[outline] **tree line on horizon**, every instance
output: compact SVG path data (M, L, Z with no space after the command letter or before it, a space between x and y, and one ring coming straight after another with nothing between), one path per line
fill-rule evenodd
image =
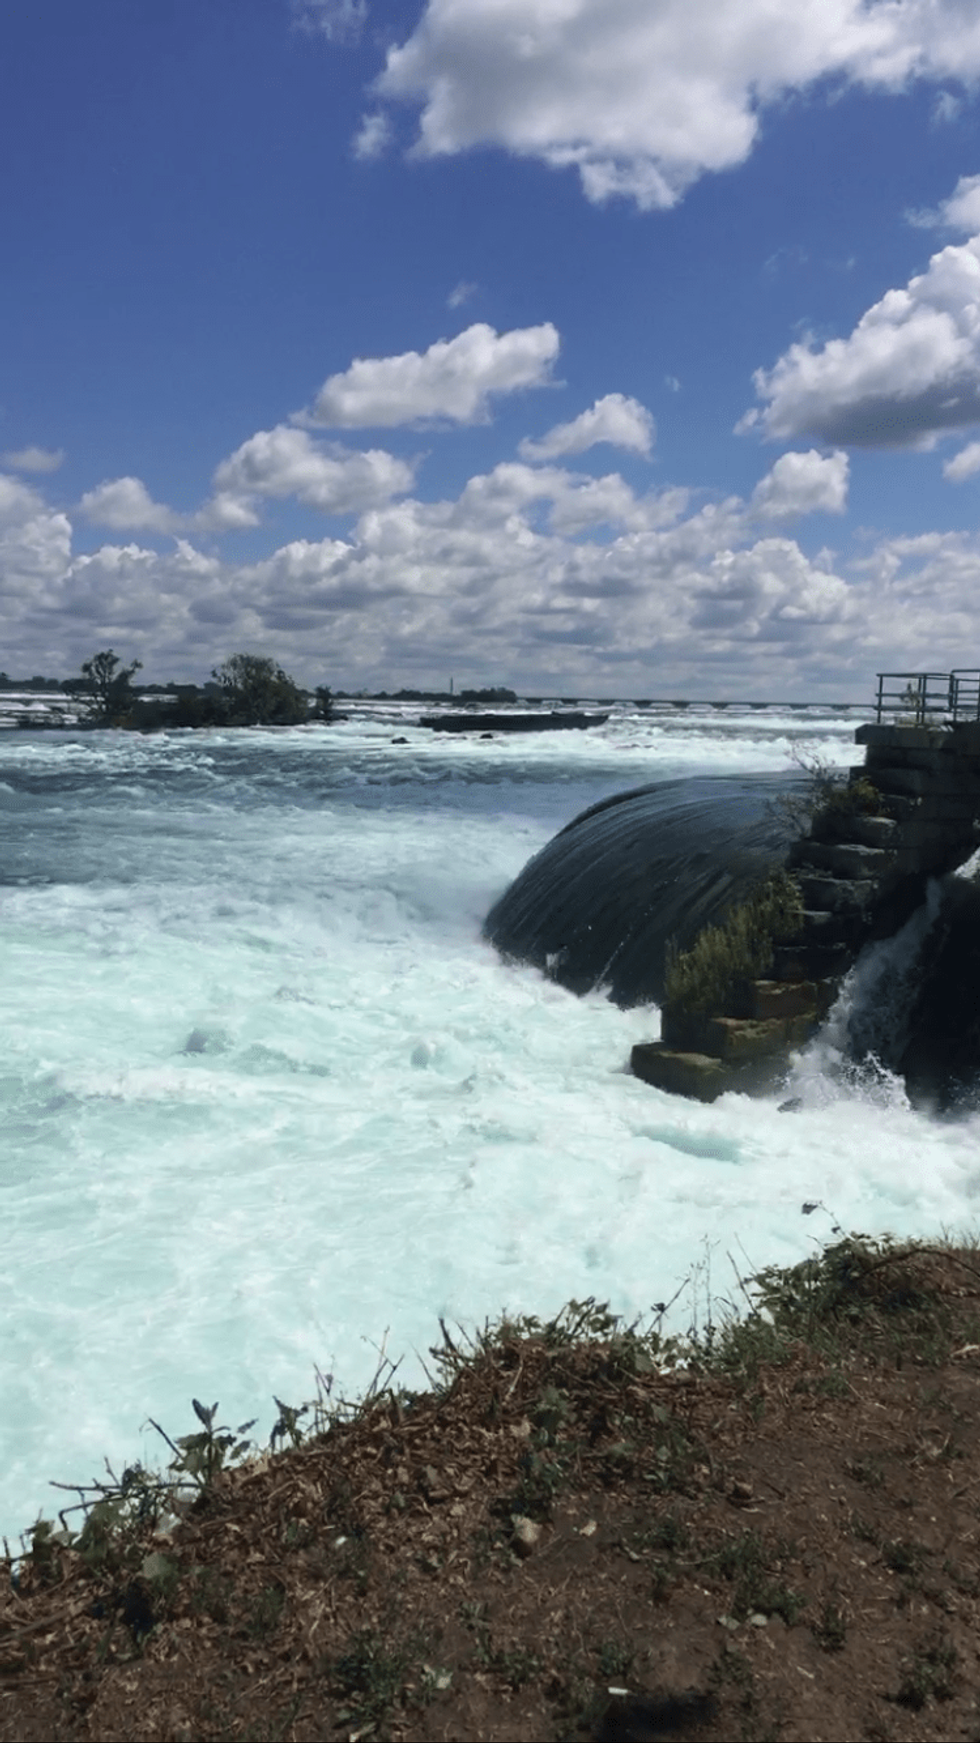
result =
M328 686L319 686L311 693L299 685L272 657L249 653L234 654L213 670L210 681L203 686L172 684L153 695L138 695L132 682L143 663L136 659L127 666L111 648L100 651L82 664L80 678L66 680L60 688L74 695L85 708L85 725L150 731L164 727L227 727L301 724L311 720L329 721L335 718L334 697Z
M0 692L27 688L71 695L85 710L81 725L151 731L168 727L199 727L301 724L313 720L329 722L341 718L336 711L337 692L324 685L306 691L271 657L243 652L229 657L204 685L172 682L134 687L133 680L143 665L138 659L126 666L112 648L102 650L83 663L80 676L63 679L35 675L28 679L15 679L0 670ZM396 691L358 691L351 694L377 700L457 703L463 705L517 703L517 692L503 685L444 691L403 688Z

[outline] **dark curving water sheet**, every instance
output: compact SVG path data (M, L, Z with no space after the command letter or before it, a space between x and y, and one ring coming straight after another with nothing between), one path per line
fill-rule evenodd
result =
M662 1000L666 946L671 937L684 949L704 925L717 922L761 876L782 864L794 832L773 805L781 794L802 794L807 782L781 774L683 778L646 785L605 799L575 818L527 864L487 916L483 934L502 954L538 966L577 995L603 985L615 1003L623 1007Z

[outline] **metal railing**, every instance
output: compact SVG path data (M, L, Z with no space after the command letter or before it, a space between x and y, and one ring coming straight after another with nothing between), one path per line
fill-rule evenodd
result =
M876 703L876 721L881 724L883 717L900 717L900 723L922 726L930 724L951 725L960 722L980 720L980 669L958 668L946 673L879 673ZM890 683L902 688L885 688Z

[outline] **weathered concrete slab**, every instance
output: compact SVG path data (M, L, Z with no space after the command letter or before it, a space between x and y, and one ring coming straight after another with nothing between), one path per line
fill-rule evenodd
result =
M932 752L941 752L948 738L948 730L942 727L928 727L907 725L866 723L857 728L854 735L855 743L866 746L873 750L908 748L926 749Z
M892 817L865 815L857 815L849 818L846 836L840 837L866 846L878 848L886 848L892 844L898 825L897 820Z
M829 871L845 879L878 878L888 874L895 866L895 853L889 849L852 842L836 842L818 841L807 838L794 844L789 856L789 865Z
M960 765L952 759L944 759L936 765L928 767L906 767L890 761L883 765L868 765L867 776L884 796L894 793L915 796L967 797L971 791L977 790L977 782L970 769Z
M785 1019L802 1015L810 1015L817 1009L818 993L815 983L804 979L785 981L774 979L759 979L742 987L739 1002L739 1014L754 1020Z
M635 1044L631 1052L631 1066L633 1073L644 1081L667 1092L710 1103L735 1084L736 1074L718 1058L670 1049L660 1042Z
M915 747L887 746L869 748L865 769L869 778L873 778L873 772L877 767L889 766L938 772L954 768L966 778L975 779L980 763L980 756L958 752L948 741L941 748L933 749Z
M845 943L811 944L801 943L776 946L773 954L772 973L783 983L789 982L838 980L846 974L853 962L853 953Z
M842 944L850 948L854 947L863 930L864 920L862 913L845 910L838 912L808 908L803 912L800 929L801 940L807 945L814 944L825 945Z
M818 1020L818 1014L815 1008L806 1014L787 1018L774 1018L763 1020L747 1020L721 1016L712 1018L707 1025L707 1040L711 1053L727 1063L736 1064L783 1054L789 1048L804 1044L811 1036Z
M796 875L807 910L823 910L833 913L853 913L861 910L869 904L874 895L875 885L873 879L850 879L836 878L828 873L809 873L799 870Z
M930 750L942 754L965 755L980 755L980 722L962 722L948 728L936 727L863 724L855 730L855 742L872 750L899 748Z

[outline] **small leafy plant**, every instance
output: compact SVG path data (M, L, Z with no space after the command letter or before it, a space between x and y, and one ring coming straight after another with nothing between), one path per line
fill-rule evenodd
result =
M169 1469L188 1475L201 1490L209 1489L225 1466L255 1450L255 1443L245 1437L257 1419L252 1419L235 1430L215 1424L218 1402L208 1408L192 1397L192 1407L203 1427L203 1432L179 1437L175 1443L157 1423L150 1419L152 1425L170 1445L176 1456Z

